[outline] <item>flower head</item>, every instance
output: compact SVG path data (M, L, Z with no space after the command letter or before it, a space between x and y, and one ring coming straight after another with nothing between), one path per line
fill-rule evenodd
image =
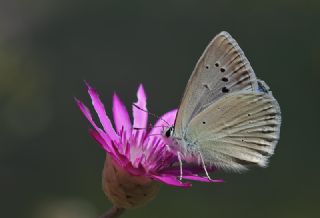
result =
M107 114L96 90L87 83L88 91L91 98L93 106L98 116L103 129L102 129L95 124L88 108L80 101L75 99L80 109L95 129L89 130L90 135L103 147L107 154L106 164L112 164L118 169L130 176L142 178L146 181L159 181L168 185L183 187L190 187L191 183L184 183L179 180L180 173L179 166L177 166L177 156L169 150L162 138L161 133L164 127L173 126L175 119L177 110L171 110L160 117L151 130L147 129L148 115L146 104L146 94L142 85L139 86L137 93L138 100L132 105L133 117L133 125L130 119L127 109L115 93L113 97L113 115L115 130ZM186 179L208 182L213 181L196 175L200 172L203 172L201 167L183 167L183 178ZM105 166L105 169L109 167Z

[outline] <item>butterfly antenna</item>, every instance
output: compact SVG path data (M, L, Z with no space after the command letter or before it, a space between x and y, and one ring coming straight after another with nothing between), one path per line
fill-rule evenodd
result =
M147 113L152 116L154 116L154 117L159 119L166 123L168 126L166 127L170 127L171 126L167 121L155 114L143 109L137 105L135 104L132 105L137 108L138 108L138 109Z
M159 136L157 135L162 136L162 134L161 134L148 134L147 138L148 137L153 136Z
M203 157L200 151L199 152L201 161L206 175L209 180L212 180L209 175L205 165L205 163L203 159Z
M163 128L163 126L152 126L150 123L150 126L145 128L135 127L133 127L133 129L138 130L144 130L152 127L153 128Z
M179 180L182 180L183 175L182 162L181 157L181 153L179 152L177 152L178 159L180 167L180 173Z

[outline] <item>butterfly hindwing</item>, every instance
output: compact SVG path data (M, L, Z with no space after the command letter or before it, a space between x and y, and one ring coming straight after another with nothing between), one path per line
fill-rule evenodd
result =
M279 105L272 95L262 92L254 92L242 91L240 92L232 93L218 100L193 118L188 126L186 134L186 141L194 146L203 156L205 162L221 168L237 171L245 169L247 165L253 165L266 166L269 157L273 154L275 146L279 139L281 118Z

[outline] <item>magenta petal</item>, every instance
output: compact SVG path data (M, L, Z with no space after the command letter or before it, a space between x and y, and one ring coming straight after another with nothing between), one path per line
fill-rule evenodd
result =
M183 175L195 175L200 173L204 173L204 170L202 165L189 164L185 163L183 166ZM168 174L179 175L180 173L180 166L178 165L176 166L169 168L171 169L166 169L160 172L163 174ZM206 166L206 168L208 172L212 172L216 170L214 166Z
M175 178L177 177L172 176L162 175L158 176L152 175L152 179L153 178L159 181L168 185L180 187L184 187L187 188L192 186L191 183L183 183L180 181Z
M89 128L89 132L90 136L96 140L109 154L115 154L114 150L112 146L110 146L111 144L111 142L109 142L107 143L101 136L97 131L90 129Z
M128 138L131 134L131 130L132 128L131 123L127 109L121 101L116 94L114 94L113 99L113 115L116 128L118 133L119 133L122 131L124 131L127 137L125 138Z
M140 176L145 174L145 170L143 166L141 165L140 165L137 167L132 166L130 162L130 166L126 166L126 168L125 168L131 175Z
M195 176L197 175L194 175L190 176L183 176L183 179L192 180L204 182L225 182L222 180L216 179L218 180L212 180L211 178L211 180L205 177Z
M117 136L113 128L110 120L106 114L104 106L100 99L98 94L95 89L90 86L89 83L86 82L86 84L88 88L88 92L91 98L94 108L97 113L101 123L103 127L106 132L110 137L113 140L117 139Z
M76 102L78 106L82 112L92 125L95 129L102 137L106 142L107 143L111 143L111 141L110 137L97 126L94 122L92 118L91 114L89 110L82 102L75 98Z
M145 129L147 125L148 115L146 105L146 94L142 84L141 83L138 89L137 94L138 101L134 103L133 107L132 105L133 114L133 118L134 122L133 126L134 128L138 128L140 130L133 130L133 134L134 136L136 132L142 132L140 133L146 132L146 129Z

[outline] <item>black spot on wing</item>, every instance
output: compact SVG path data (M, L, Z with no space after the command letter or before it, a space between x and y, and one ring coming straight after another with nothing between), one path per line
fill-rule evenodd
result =
M223 77L222 80L224 82L228 82L229 80L227 77Z
M230 90L226 87L223 87L222 90L223 93L228 93L229 91Z

